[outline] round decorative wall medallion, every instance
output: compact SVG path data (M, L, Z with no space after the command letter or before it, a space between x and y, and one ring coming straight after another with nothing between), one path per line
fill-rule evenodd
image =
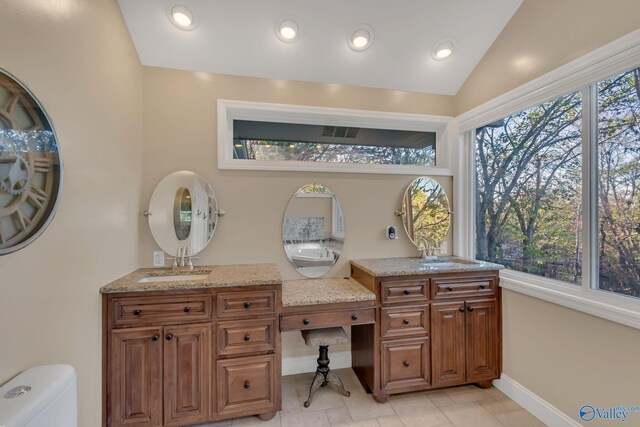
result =
M0 68L0 255L8 254L24 247L36 239L43 231L51 220L55 212L61 191L62 177L62 166L57 139L52 124L43 108L35 97L22 83L5 71Z

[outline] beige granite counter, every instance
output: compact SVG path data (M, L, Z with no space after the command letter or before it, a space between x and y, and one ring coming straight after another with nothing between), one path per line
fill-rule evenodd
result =
M370 259L352 260L351 265L356 267L371 275L379 277L388 276L400 276L470 272L498 270L505 268L501 265L483 261L470 260L464 258L449 256L439 256L424 260L417 258L388 258Z
M287 280L282 283L282 303L283 307L303 306L311 305L368 301L375 301L375 294L356 281L350 278L339 278L335 279L319 279Z
M197 266L192 270L185 268L170 269L166 268L144 268L135 271L100 288L100 293L104 294L113 293L140 292L182 290L242 286L271 285L282 283L282 279L275 264L239 264L232 265ZM181 276L180 280L155 281L151 278L161 276ZM208 277L194 280L184 277L186 275L205 275ZM138 282L141 280L151 280L144 282Z

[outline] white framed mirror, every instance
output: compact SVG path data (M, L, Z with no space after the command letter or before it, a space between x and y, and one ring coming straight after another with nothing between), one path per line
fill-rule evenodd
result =
M322 184L312 183L303 186L296 191L290 200L284 215L282 236L285 252L289 260L299 273L305 277L314 278L321 277L328 273L335 264L341 254L346 234L344 218L340 204L334 193Z
M179 250L186 248L186 255L195 255L207 246L211 240L217 225L219 212L215 195L211 186L202 176L190 171L178 171L168 175L159 182L153 193L146 213L154 240L163 251L172 255L177 255Z
M451 215L449 200L442 186L436 181L428 177L418 177L408 186L404 194L402 208L403 224L408 237L417 248L431 251L441 246L446 238L450 227Z

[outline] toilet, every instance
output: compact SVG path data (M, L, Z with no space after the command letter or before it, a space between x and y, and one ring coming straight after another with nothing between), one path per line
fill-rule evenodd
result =
M5 427L77 427L77 377L74 368L69 365L45 365L31 368L22 372L0 388L0 426Z

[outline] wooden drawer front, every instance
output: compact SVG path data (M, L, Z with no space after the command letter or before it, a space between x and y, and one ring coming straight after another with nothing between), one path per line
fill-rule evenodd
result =
M218 354L222 356L225 355L232 355L274 351L275 349L275 341L276 319L267 319L265 320L253 320L226 322L220 322L218 325Z
M217 299L217 313L218 317L249 316L275 313L276 309L276 290L269 291L253 291L239 292L219 293Z
M369 308L367 309L360 309L323 312L304 314L296 314L282 315L280 325L281 330L299 330L323 328L373 323L375 322L375 308Z
M199 322L211 319L212 311L212 296L207 294L196 295L139 297L131 297L113 298L113 320L114 326L123 326L154 323L158 324L176 322Z
M405 281L383 281L381 284L381 299L383 304L396 303L405 303L419 301L424 301L428 299L428 280L407 280Z
M472 297L493 296L496 291L497 283L496 276L489 276L458 277L446 278L432 278L432 289L431 294L433 299L452 298L464 298L468 296Z
M429 306L419 306L415 307L387 308L382 308L381 313L381 330L382 338L394 338L412 335L427 335L429 331L429 325L430 321L429 312Z
M422 339L400 340L382 343L382 386L383 390L388 390L428 385L430 369L429 364L429 343L428 338L420 338Z
M269 412L269 409L276 409L275 366L275 356L260 356L237 359L221 360L217 362L218 411L219 415L224 415L257 411Z

